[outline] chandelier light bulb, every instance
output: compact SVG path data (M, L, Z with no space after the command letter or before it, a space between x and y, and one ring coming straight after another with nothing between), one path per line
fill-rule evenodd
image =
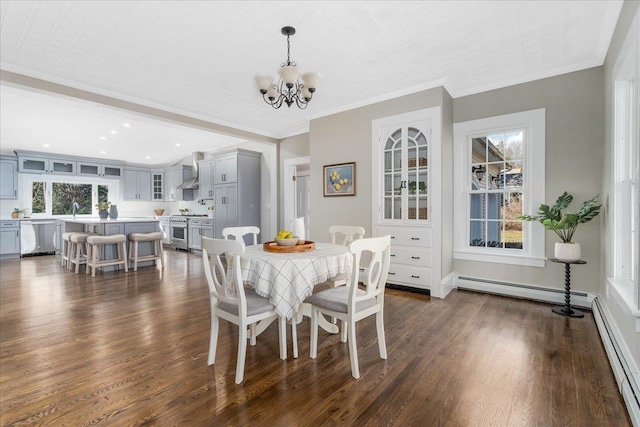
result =
M275 109L280 108L284 103L289 107L295 103L301 109L305 109L316 91L318 82L321 77L319 73L305 73L301 74L295 62L290 60L290 36L295 35L295 28L287 26L281 29L282 34L287 36L287 60L281 64L281 68L278 70L279 78L277 83L272 80L270 75L262 73L257 75L255 78L259 91L262 95L265 102L270 105Z

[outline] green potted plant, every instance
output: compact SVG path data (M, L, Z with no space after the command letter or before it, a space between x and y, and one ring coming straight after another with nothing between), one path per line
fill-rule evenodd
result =
M590 221L598 215L602 205L598 203L599 194L584 202L577 213L573 213L568 211L562 212L562 210L567 208L573 200L573 196L565 191L556 201L552 207L541 203L537 215L523 215L519 217L521 220L530 221L538 221L548 230L555 232L563 242L555 244L555 258L562 261L576 261L580 259L581 255L581 245L571 241L579 224L586 223Z

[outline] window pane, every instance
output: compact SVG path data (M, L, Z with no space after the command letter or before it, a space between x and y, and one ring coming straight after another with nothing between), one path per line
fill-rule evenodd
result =
M470 194L470 219L485 219L485 194Z
M32 182L32 213L46 213L46 201L45 197L46 191L46 182Z
M516 220L523 214L522 209L522 193L507 193L502 197L501 207L502 205L501 219L512 220Z
M510 249L523 249L523 225L521 221L504 221L504 229L502 235L502 242L504 243L504 247Z
M471 168L471 190L486 189L486 184L488 177L486 173L487 168L485 164L474 164Z
M105 185L98 185L98 202L101 203L106 203L108 200L108 191L109 187Z
M486 237L487 241L486 245L489 247L503 247L501 240L501 231L502 221L487 221L487 228Z
M78 203L78 208L76 214L92 214L92 185L88 184L80 184L58 183L52 183L52 215L71 215L73 212L73 202Z
M470 223L470 246L485 246L485 221L479 221L471 220Z

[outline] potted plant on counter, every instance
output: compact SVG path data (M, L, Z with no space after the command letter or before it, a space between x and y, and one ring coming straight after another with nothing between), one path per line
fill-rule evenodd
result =
M11 217L14 219L23 218L24 216L24 209L16 208L13 209L15 210L11 213Z
M100 202L94 206L98 209L98 212L100 219L107 219L108 215L108 211L109 207L112 204L109 201L105 202Z
M538 221L547 229L556 233L562 241L555 244L555 248L554 255L556 259L569 262L581 259L581 245L571 241L579 224L586 223L590 221L598 215L602 205L598 203L599 194L584 202L577 213L573 213L567 211L563 213L562 210L567 208L573 200L573 196L565 191L556 201L554 205L550 207L544 204L540 205L537 215L525 215L518 217L522 220L529 221Z

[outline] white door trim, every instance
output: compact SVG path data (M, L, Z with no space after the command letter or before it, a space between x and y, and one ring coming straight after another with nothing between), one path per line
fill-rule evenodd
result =
M296 175L296 170L298 165L307 164L311 163L309 155L304 157L301 157L283 160L283 180L284 202L284 216L283 214L284 223L281 228L285 228L289 221L294 218L295 206L295 188L293 180L290 178Z

